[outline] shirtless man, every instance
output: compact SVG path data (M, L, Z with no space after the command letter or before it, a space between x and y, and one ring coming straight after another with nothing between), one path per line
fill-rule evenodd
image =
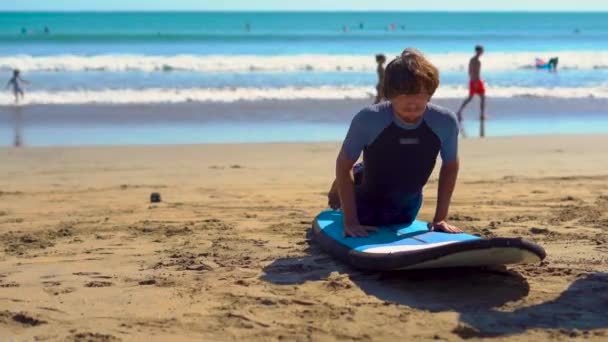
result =
M470 60L468 69L469 77L469 95L467 99L465 99L457 113L457 117L460 125L462 134L465 135L462 123L463 119L462 116L462 112L464 108L472 99L476 95L480 95L480 135L482 138L485 134L484 130L485 110L485 85L480 76L481 70L481 65L480 58L484 51L483 46L477 45L475 48L475 55Z

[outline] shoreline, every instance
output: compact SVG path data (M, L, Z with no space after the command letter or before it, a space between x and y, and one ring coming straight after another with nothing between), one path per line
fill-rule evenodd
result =
M166 121L203 122L239 120L289 120L311 122L344 122L349 119L361 109L371 104L372 99L326 100L307 99L309 100L284 100L238 101L229 103L211 102L199 102L168 104L128 104L42 105L29 105L16 107L23 113L27 114L34 122L49 122L57 120L64 122L75 120L105 122L109 123L121 120L128 122L145 122L141 119L156 121ZM583 113L594 114L604 114L608 105L608 99L600 98L539 98L529 97L507 98L496 98L488 97L486 107L496 117L500 117L518 114L522 116L530 115L551 116L569 113L573 115ZM431 102L455 111L464 99L464 95L462 98L434 99ZM15 112L16 106L0 106L0 123L7 120L7 116ZM476 98L466 107L465 114L473 116L478 110L478 99ZM279 111L282 115L272 116L272 111Z
M19 134L24 145L43 146L62 146L121 145L274 142L309 142L338 141L343 139L351 119L360 110L370 103L365 100L334 101L295 100L287 101L238 102L229 104L215 103L194 103L155 105L108 105L28 106L16 108L0 107L0 144L11 146ZM600 99L588 100L522 98L518 99L490 99L487 106L490 119L486 121L486 133L487 137L548 135L559 134L608 134L607 100ZM474 100L464 111L464 127L468 133L476 133L478 129L478 100ZM450 109L456 108L462 103L460 99L432 101ZM473 139L476 134L467 134Z

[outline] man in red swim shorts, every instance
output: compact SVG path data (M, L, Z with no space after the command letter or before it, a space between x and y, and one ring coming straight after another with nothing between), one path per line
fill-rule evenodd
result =
M481 109L480 118L480 136L484 136L485 107L485 85L480 76L481 70L481 65L480 58L484 51L483 46L477 45L475 48L475 55L470 59L468 71L470 80L469 85L469 96L462 104L460 108L457 112L458 119L463 136L464 136L464 132L462 124L462 112L464 108L472 99L476 95L480 95L480 105Z
M469 96L472 97L475 95L485 96L485 85L483 81L479 79L475 80L470 80L469 85Z

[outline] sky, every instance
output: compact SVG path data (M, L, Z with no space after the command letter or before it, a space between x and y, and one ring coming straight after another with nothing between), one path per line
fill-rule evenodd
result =
M359 11L366 10L392 10L415 11L419 10L438 11L602 11L608 11L608 0L602 0L499 0L434 0L430 1L394 0L309 0L305 1L269 0L0 0L0 11L79 11L144 10L183 10L216 11L287 10L291 11L298 10L326 11L345 10Z

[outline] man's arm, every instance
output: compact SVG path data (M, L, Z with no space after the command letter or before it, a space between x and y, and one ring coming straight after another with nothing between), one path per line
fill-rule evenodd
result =
M469 62L468 69L468 74L470 79L474 78L473 77L474 67L474 61L472 58Z
M459 168L459 159L454 160L446 163L441 166L438 185L438 191L436 211L433 220L432 225L445 231L455 233L463 231L454 226L450 225L446 222L452 195L455 187Z
M351 172L354 163L355 162L346 157L344 150L341 151L336 161L336 180L344 217L344 236L363 237L368 235L368 231L377 231L377 228L361 225L358 218L355 197L353 176Z
M359 224L356 212L356 207L354 189L354 180L351 172L354 162L347 158L343 150L342 149L336 161L336 180L338 191L340 197L345 225Z

